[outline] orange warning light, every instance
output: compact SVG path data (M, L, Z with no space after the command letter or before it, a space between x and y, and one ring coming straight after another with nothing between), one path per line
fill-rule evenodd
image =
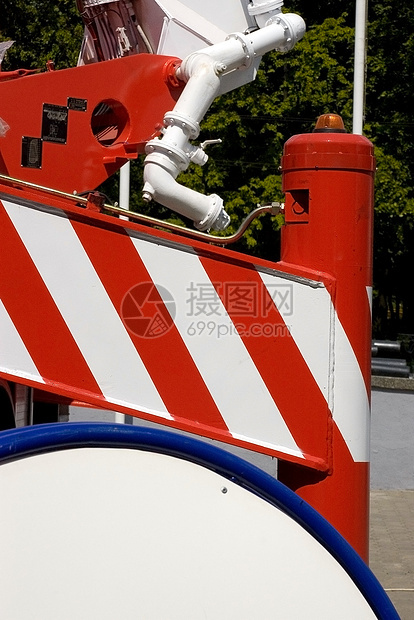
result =
M334 133L346 133L344 123L340 115L336 114L324 114L318 117L315 127L314 132L317 133L329 132Z

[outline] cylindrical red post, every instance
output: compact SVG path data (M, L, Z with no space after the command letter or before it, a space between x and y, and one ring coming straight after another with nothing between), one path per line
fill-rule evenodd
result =
M325 274L335 282L331 288L332 308L332 339L331 362L332 374L330 387L329 406L332 416L332 436L320 440L331 442L331 468L327 476L283 461L279 465L279 479L293 489L325 516L354 547L364 559L368 559L369 473L371 320L373 189L375 162L372 144L363 136L340 133L316 133L294 136L286 143L282 163L283 189L285 193L285 224L282 234L281 263L298 266L303 269Z

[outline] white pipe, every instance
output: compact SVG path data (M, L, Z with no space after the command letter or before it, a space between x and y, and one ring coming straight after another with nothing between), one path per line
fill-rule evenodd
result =
M128 161L120 168L119 183L119 205L122 209L129 210L130 188L130 162ZM125 414L119 412L115 412L115 423L121 424L125 424ZM128 216L121 215L119 219L125 220L129 220Z
M362 135L363 131L364 115L365 83L366 59L366 31L368 4L368 0L356 0L355 27L354 75L353 106L353 133Z
M257 24L260 28L264 27L273 16L277 14L281 13L281 9L283 5L283 0L252 0L248 7L248 11L251 16L254 17Z
M193 147L189 141L198 137L200 130L199 125L220 90L221 77L232 71L249 66L256 58L273 49L285 52L291 49L304 34L305 26L303 19L295 14L272 14L266 26L247 35L240 33L231 34L225 42L205 48L188 56L177 71L177 76L187 83L173 110L165 115L163 138L149 141L146 146L147 156L144 163L144 178L143 199L149 201L153 198L165 206L195 221L195 226L201 230L213 229L222 230L227 226L230 220L223 208L221 198L216 195L206 196L180 186L175 180L179 173L187 169L192 160L201 166L208 160L202 148Z
M282 52L289 52L299 40L304 36L306 29L304 20L298 14L279 14L271 18L265 28L263 28L250 34L254 46L256 55L261 56L272 50L276 50Z
M190 161L194 160L201 165L207 160L201 149L197 149L190 144L189 140L197 137L200 131L198 119L202 118L217 95L220 87L220 80L216 70L216 63L205 54L192 54L187 63L191 68L192 75L173 111L165 116L164 122L167 126L162 140L153 140L148 143L146 149L147 155L144 166L144 180L143 197L146 201L153 199L167 207L194 221L195 226L200 230L207 230L213 227L217 230L224 229L230 221L228 215L224 212L222 199L216 195L206 196L182 186L175 181L179 173L187 168Z
M223 200L216 194L207 196L181 185L175 181L174 175L166 165L167 158L161 154L155 153L148 158L145 167L145 183L144 190L149 192L156 201L167 206L178 213L194 221L195 226L200 230L209 230L214 224L217 230L224 229L228 224L226 213L222 214L223 208Z
M220 87L220 75L224 70L223 63L217 62L215 58L208 53L209 48L189 55L182 63L177 72L177 77L187 83L173 110L173 114L181 114L188 117L198 124L203 119L211 104L218 94Z
M129 210L130 190L130 162L128 161L120 168L119 187L119 206L125 210ZM128 220L128 217L122 215L120 219L124 219Z
M255 58L260 57L273 50L284 52L290 51L294 46L305 34L306 28L303 18L296 14L280 14L271 19L265 27L247 34L235 33L230 34L225 41L203 49L187 57L178 70L178 77L185 80L188 73L187 66L191 58L203 53L222 65L222 74L245 67L247 63L251 63Z

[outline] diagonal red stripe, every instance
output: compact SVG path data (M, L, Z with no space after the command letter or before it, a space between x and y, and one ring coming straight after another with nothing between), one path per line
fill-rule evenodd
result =
M73 227L97 272L114 306L122 318L130 337L168 410L175 420L174 426L209 436L214 436L225 440L231 436L220 413L175 325L170 322L164 330L165 323L169 321L169 315L158 291L153 288L151 278L127 233L117 225L96 226L91 232L90 226L80 221L73 221ZM145 283L150 284L150 289L136 287ZM157 337L150 337L150 334L162 334Z
M327 460L330 443L331 416L327 403L288 329L255 268L249 265L241 266L228 262L224 264L203 256L201 260L223 303L256 366L296 442L306 456Z
M345 278L342 279L340 287L338 284L336 295L334 301L335 309L359 364L366 387L369 400L371 396L371 335L372 331L371 322L371 310L365 283L361 276L350 281ZM355 317L359 317L357 321Z
M75 390L78 397L85 393L91 393L102 398L101 391L48 290L2 204L0 202L0 225L2 232L2 241L0 251L0 295L9 314L43 379L53 387L53 391L59 393L60 387ZM69 294L73 283L62 282L62 286L66 286Z

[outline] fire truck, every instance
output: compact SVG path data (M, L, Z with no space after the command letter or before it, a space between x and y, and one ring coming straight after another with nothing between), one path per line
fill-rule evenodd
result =
M197 144L201 123L215 98L254 80L263 56L272 50L287 54L306 33L302 17L282 10L283 0L116 0L77 0L86 31L76 68L0 72L0 216L1 220L0 339L0 494L6 507L0 533L6 551L1 573L8 618L39 617L251 618L253 613L262 617L397 618L393 607L364 562L368 557L372 217L375 162L372 144L364 137L347 133L337 115L322 115L313 133L294 136L286 143L280 168L285 202L257 206L233 236L225 233L230 220L220 196L197 193L176 180L191 165L205 165L208 142ZM137 156L145 155L142 200L157 203L195 223L187 228L110 204L96 188ZM231 249L253 219L264 213L284 213L279 262L253 258ZM116 411L184 432L180 435L113 425L45 424L59 407L74 404ZM228 453L189 437L185 432L277 458L278 480L273 480ZM32 522L22 527L22 553L11 531L24 515ZM23 571L27 596L18 596L15 581ZM141 503L130 504L138 486ZM44 580L53 584L46 595Z

